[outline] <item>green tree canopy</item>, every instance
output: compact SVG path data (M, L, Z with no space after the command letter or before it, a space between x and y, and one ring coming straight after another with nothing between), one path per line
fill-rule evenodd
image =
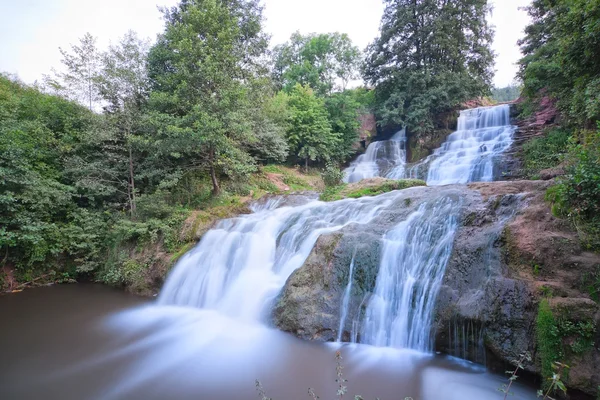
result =
M233 176L248 173L254 169L254 161L243 148L243 144L255 140L249 121L253 108L249 100L249 82L264 70L260 60L267 50L268 38L262 31L262 9L256 0L185 0L175 7L163 10L167 28L149 54L149 74L153 89L150 102L156 123L155 156L163 160L168 160L178 168L203 170L210 174L214 193L221 191L218 181L219 174Z
M600 117L600 32L600 0L535 0L526 8L533 22L526 28L526 35L519 43L524 56L520 61L520 77L523 81L525 94L531 98L535 98L541 94L548 94L556 98L559 106L566 116L576 123L592 128Z
M381 124L407 124L416 133L430 132L434 127L433 114L451 109L467 99L482 95L489 91L492 75L493 54L490 48L493 32L485 18L490 9L486 0L385 0L385 9L381 24L380 35L369 47L364 72L365 80L375 87L378 118Z
M361 57L359 49L353 45L347 34L335 33L302 35L297 31L291 37L289 42L275 47L273 52L274 66L274 79L281 88L287 91L291 91L297 83L310 86L318 95L323 96L330 94L336 89L345 90L349 81L358 78L358 70Z
M339 135L332 131L326 108L322 99L316 96L311 88L307 86L303 86L297 83L287 96L283 91L278 95L286 99L289 109L289 121L287 137L291 152L305 162L306 167L310 161L327 161L332 158L340 141Z

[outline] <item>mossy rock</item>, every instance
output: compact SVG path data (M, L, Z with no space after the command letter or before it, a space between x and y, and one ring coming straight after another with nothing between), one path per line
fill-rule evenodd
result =
M373 196L396 190L400 190L418 186L426 186L426 182L421 180L415 179L392 180L384 178L372 178L365 179L355 183L347 184L328 188L320 195L320 200L325 201L334 201L349 198L359 198L365 196Z

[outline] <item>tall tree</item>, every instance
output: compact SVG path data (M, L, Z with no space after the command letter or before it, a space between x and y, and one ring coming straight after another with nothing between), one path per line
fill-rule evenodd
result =
M305 168L308 169L309 161L329 161L335 153L336 149L340 142L339 134L332 131L331 126L323 100L315 95L312 89L307 86L301 86L298 82L290 92L289 96L282 93L280 96L286 96L290 111L289 116L288 134L287 136L291 152L297 155L299 159L304 160Z
M535 98L542 94L550 95L557 99L558 105L568 119L577 124L595 129L595 122L600 119L600 56L598 50L600 46L600 0L534 0L527 9L532 21L525 31L526 35L519 43L524 56L520 61L520 77L523 81L525 94L531 98Z
M100 94L106 103L105 114L115 131L116 150L123 150L127 166L127 191L129 207L131 215L135 215L136 209L136 197L134 147L135 135L140 133L144 107L149 93L149 83L146 65L150 45L148 41L140 39L134 32L129 31L118 44L110 46L107 52L103 54L101 75L98 80Z
M377 111L380 123L408 125L414 133L426 133L434 128L434 115L438 112L447 111L468 99L487 93L490 87L492 75L493 54L490 48L493 32L485 18L490 9L486 0L385 0L385 9L381 24L380 35L368 48L364 79L376 88Z
M163 163L167 159L179 168L204 170L210 174L214 194L220 193L219 174L232 176L241 175L254 170L254 161L243 148L243 144L254 140L252 126L248 118L252 110L248 94L248 83L264 70L262 63L268 44L268 38L262 31L262 8L257 0L184 0L178 6L163 10L166 26L165 30L149 53L149 73L152 89L150 102L156 121L160 121L155 139L155 155L161 157Z
M361 55L359 49L353 45L347 34L334 33L302 35L297 31L291 37L289 42L275 47L274 52L274 78L281 88L289 91L293 89L297 83L310 86L318 95L323 96L329 94L336 89L344 90L350 81L357 78Z
M98 87L98 81L101 65L101 55L96 44L96 38L87 32L79 41L79 45L71 45L71 50L70 52L59 47L62 57L61 61L64 67L65 71L58 71L54 70L54 76L44 76L46 86L52 91L69 99L78 101L82 104L93 110L100 98Z

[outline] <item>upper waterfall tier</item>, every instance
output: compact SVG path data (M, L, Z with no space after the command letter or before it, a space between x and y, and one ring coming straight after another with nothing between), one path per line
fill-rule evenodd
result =
M389 140L373 142L368 147L365 153L359 156L344 172L344 182L350 183L357 182L363 179L381 176L385 176L392 170L403 170L406 158L406 131L403 129L398 132Z
M512 145L512 138L515 128L510 125L509 108L508 104L499 106L477 108L462 111L458 120L458 130L450 135L447 139L423 164L429 164L426 181L428 185L438 185L484 181L492 181L494 177L494 161Z
M366 153L358 157L344 172L344 181L348 183L356 182L366 178L380 176L392 179L417 178L426 180L428 185L440 185L481 181L492 181L494 177L494 168L497 160L511 145L515 127L510 125L509 105L499 105L499 106L475 108L461 111L457 124L457 131L449 135L445 142L428 157L422 161L410 166L406 164L406 137L404 128L389 140L370 143Z

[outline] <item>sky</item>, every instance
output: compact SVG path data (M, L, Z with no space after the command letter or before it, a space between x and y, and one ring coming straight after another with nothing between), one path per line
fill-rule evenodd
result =
M97 37L99 48L105 48L111 41L115 42L129 30L134 30L142 37L154 38L163 30L163 23L157 5L170 6L177 4L177 0L0 0L0 72L16 73L24 82L31 83L61 66L59 47L67 49L87 32ZM265 7L265 30L272 35L271 45L285 42L293 32L310 33L339 32L348 33L355 44L363 50L377 35L383 9L382 0L263 0ZM526 14L518 8L528 4L531 0L491 0L494 10L489 21L497 28L493 48L496 54L496 73L494 85L501 87L512 83L516 71L515 62L521 57L516 43L528 21Z

